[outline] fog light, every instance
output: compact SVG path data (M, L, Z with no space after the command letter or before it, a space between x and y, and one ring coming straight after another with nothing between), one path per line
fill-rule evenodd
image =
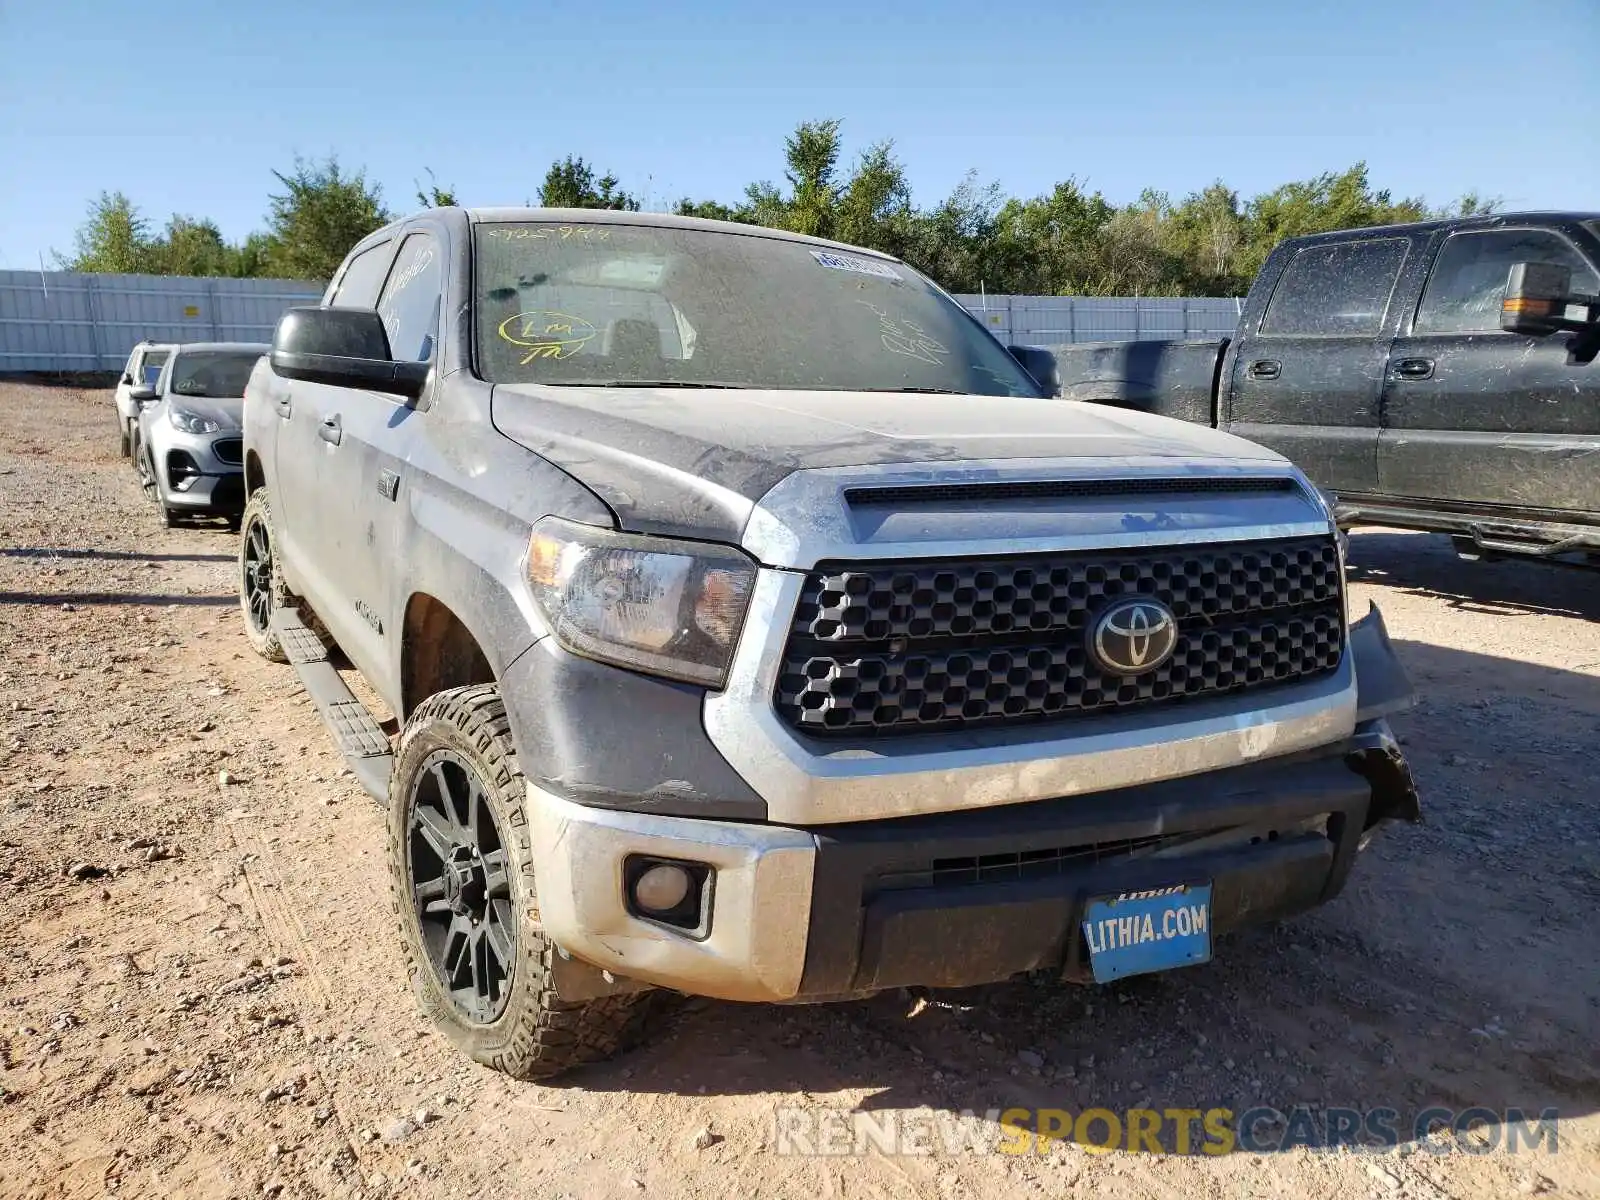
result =
M657 863L641 873L633 885L633 898L638 907L645 912L658 915L668 913L677 908L688 898L694 881L686 869L675 864Z

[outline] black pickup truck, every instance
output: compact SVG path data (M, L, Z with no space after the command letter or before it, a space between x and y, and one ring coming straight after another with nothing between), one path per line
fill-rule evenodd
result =
M1279 450L1336 497L1342 525L1381 524L1451 533L1463 555L1480 558L1530 554L1573 565L1600 566L1600 302L1600 214L1530 212L1335 232L1287 240L1274 249L1248 293L1235 336L1218 342L1140 341L1063 346L1057 353L1062 396L1173 416L1227 430Z

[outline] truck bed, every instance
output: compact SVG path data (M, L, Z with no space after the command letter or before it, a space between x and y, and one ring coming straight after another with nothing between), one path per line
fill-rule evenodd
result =
M1198 341L1148 340L1074 344L1054 348L1058 360L1063 398L1103 403L1214 426L1217 371L1230 339Z

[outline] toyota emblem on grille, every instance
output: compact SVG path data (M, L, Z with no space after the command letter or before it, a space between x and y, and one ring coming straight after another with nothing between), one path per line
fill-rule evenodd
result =
M1117 601L1104 610L1091 625L1090 648L1095 661L1108 673L1126 676L1140 674L1157 668L1173 654L1178 640L1177 620L1171 610L1161 601L1147 597L1135 597Z

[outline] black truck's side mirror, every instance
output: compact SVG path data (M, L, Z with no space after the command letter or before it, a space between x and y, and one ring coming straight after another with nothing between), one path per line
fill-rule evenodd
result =
M1061 388L1058 363L1054 354L1040 347L1014 345L1007 348L1009 352L1049 396L1059 395Z
M1590 334L1600 332L1600 297L1574 295L1571 291L1571 269L1565 265L1542 262L1522 262L1511 265L1503 298L1500 326L1505 331L1524 335L1541 336L1564 330Z
M428 362L394 361L383 322L375 309L295 307L284 312L276 327L270 358L271 369L281 377L331 385L380 391L413 399L420 395L431 367Z

